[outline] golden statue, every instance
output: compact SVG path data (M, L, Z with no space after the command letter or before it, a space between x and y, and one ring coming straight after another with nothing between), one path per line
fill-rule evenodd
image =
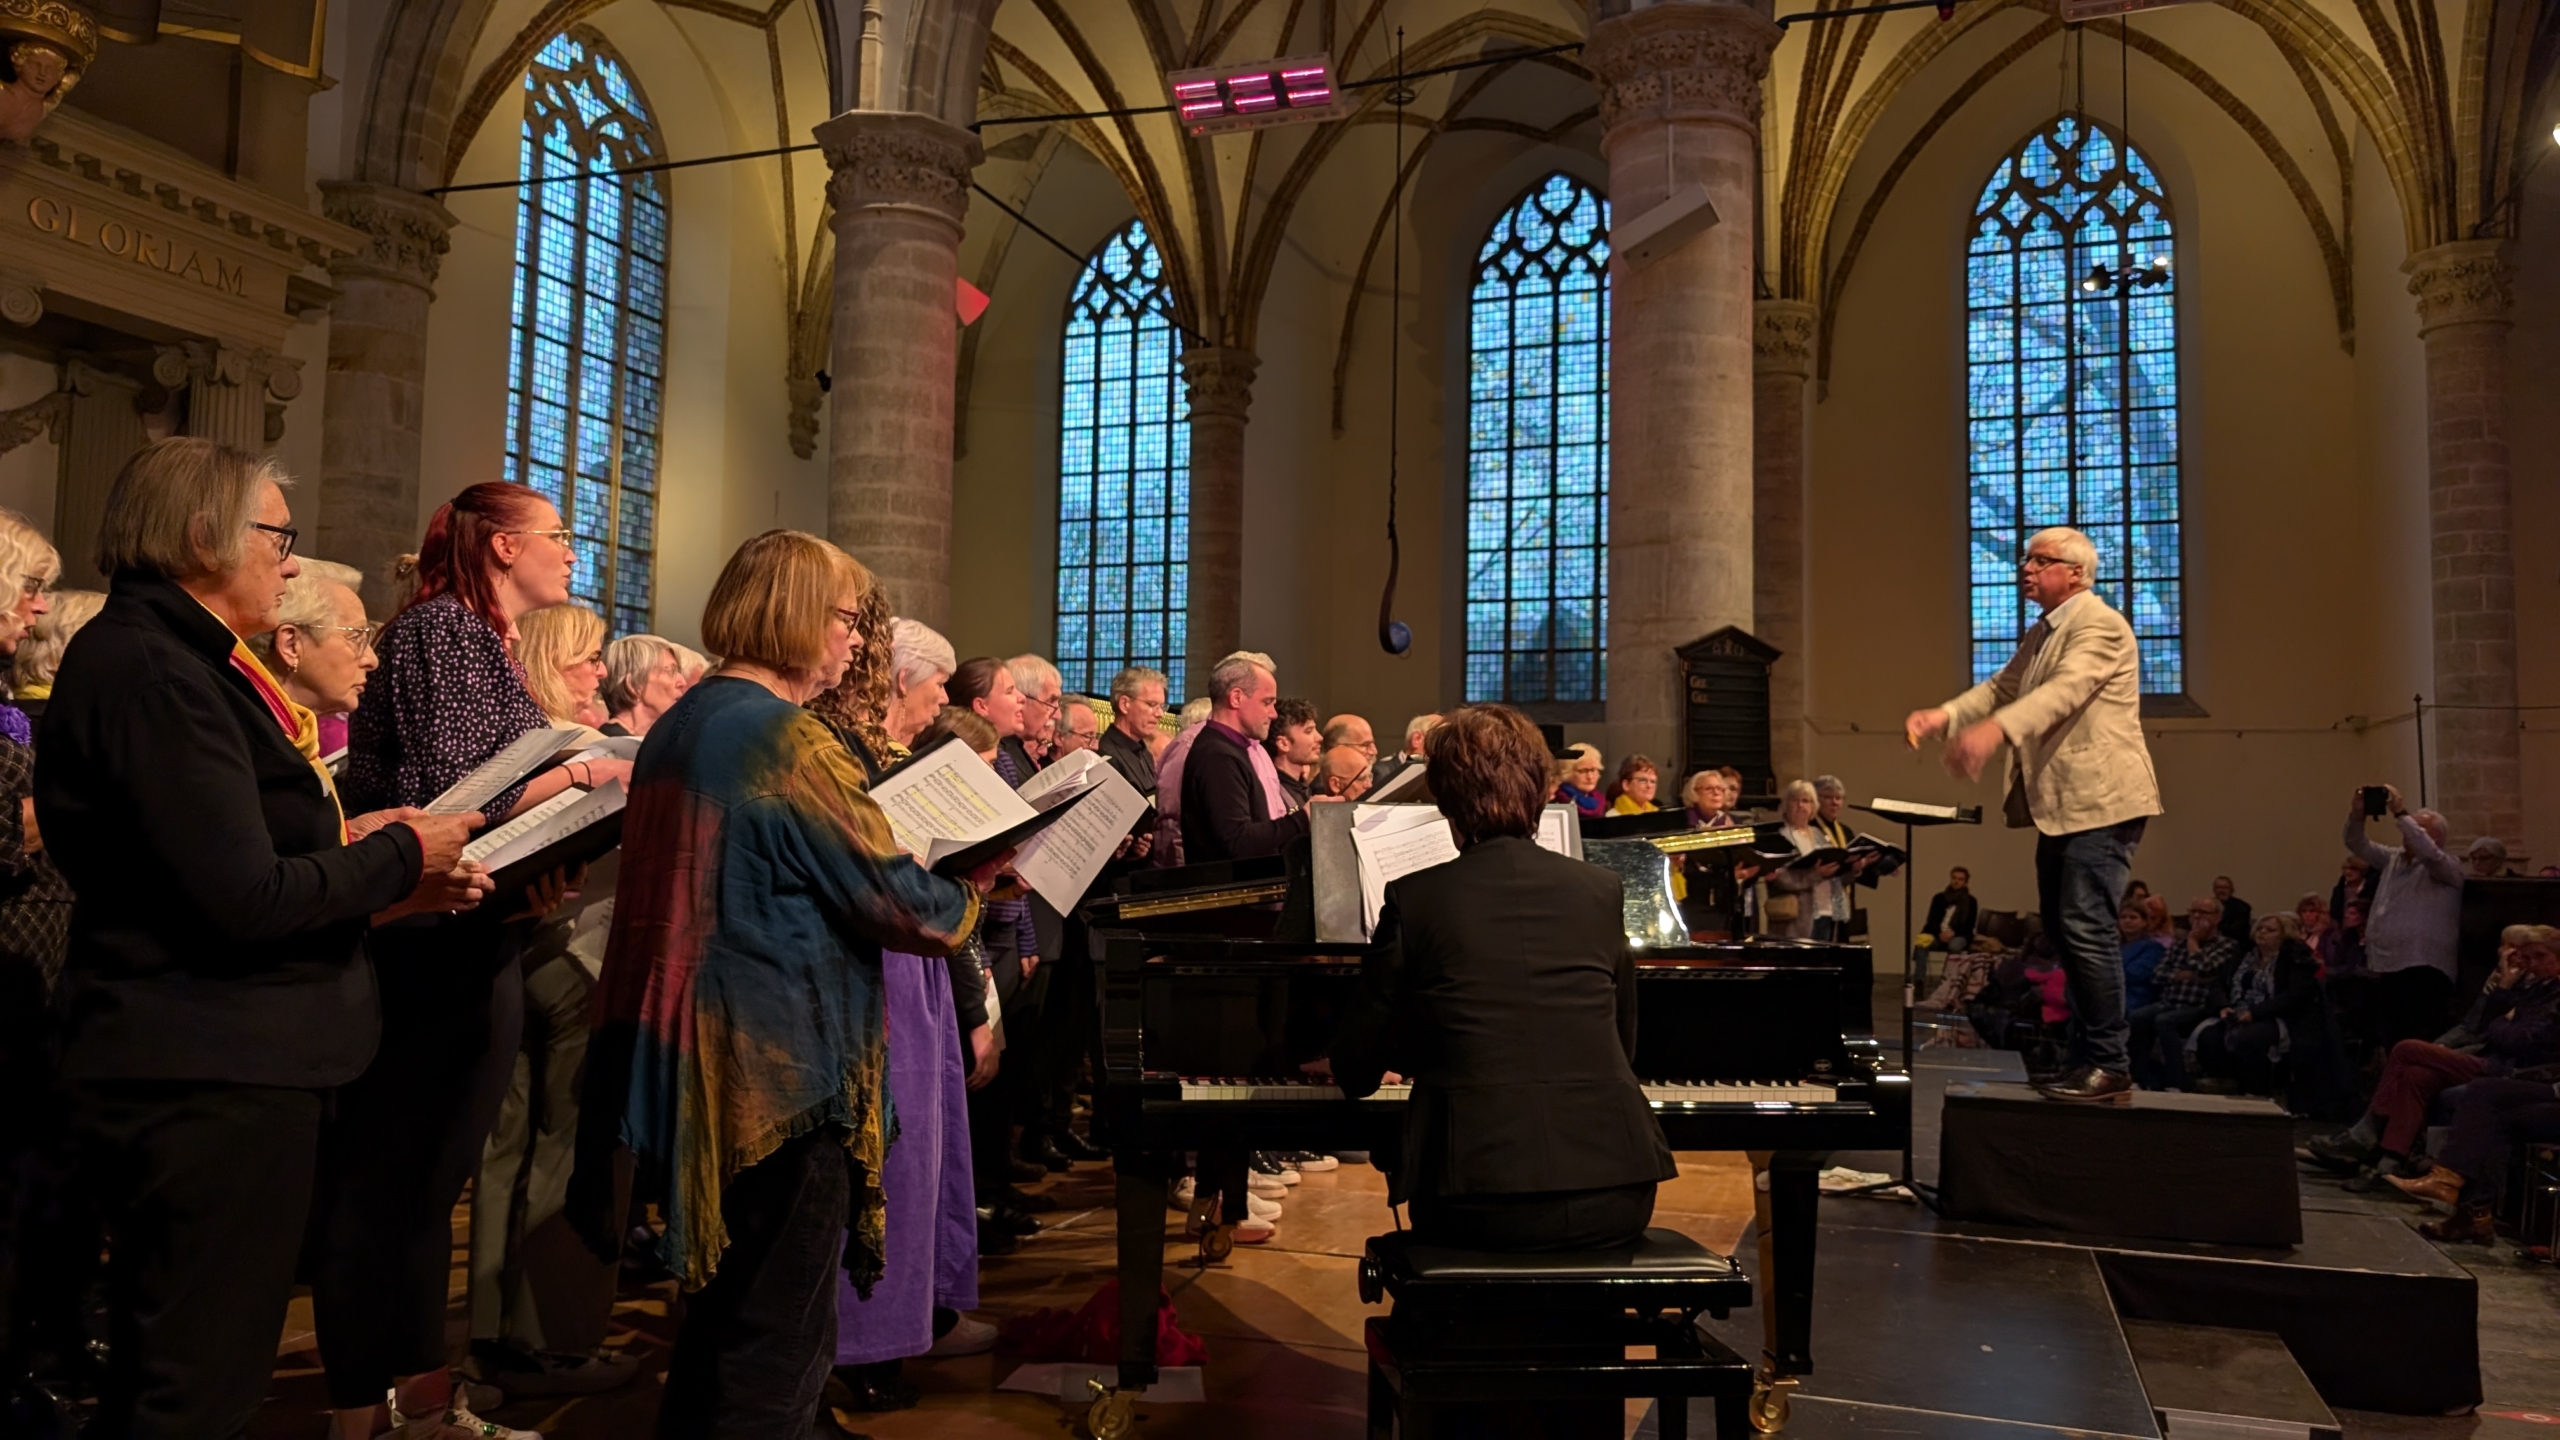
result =
M85 11L62 0L0 0L0 140L21 142L30 137L44 118L62 101L96 57L98 38L96 23Z

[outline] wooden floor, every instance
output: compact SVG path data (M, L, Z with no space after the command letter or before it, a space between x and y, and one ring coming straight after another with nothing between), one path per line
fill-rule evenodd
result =
M1356 1294L1355 1272L1364 1239L1392 1227L1381 1174L1363 1164L1305 1178L1285 1199L1279 1233L1270 1244L1238 1248L1230 1262L1204 1270L1179 1265L1197 1252L1179 1234L1180 1216L1167 1212L1167 1281L1183 1327L1207 1341L1206 1402L1145 1406L1151 1440L1353 1437L1362 1433L1365 1388L1358 1333L1368 1313ZM1044 1307L1077 1308L1109 1276L1113 1246L1110 1168L1088 1164L1037 1187L1058 1202L1045 1230L1012 1255L982 1262L982 1318L998 1321ZM857 1432L888 1440L1064 1436L1068 1413L1054 1398L995 1389L1020 1361L1003 1354L908 1364L907 1372L927 1393L915 1410L854 1418ZM621 1392L573 1400L511 1404L491 1417L541 1431L552 1440L633 1440L650 1434L671 1326L672 1285L627 1291L618 1302L613 1343L642 1353L642 1376ZM1654 1223L1686 1232L1717 1251L1731 1251L1751 1216L1750 1176L1740 1155L1684 1156L1679 1179L1664 1186ZM320 1440L325 1402L305 1298L290 1312L268 1405L250 1431L252 1440ZM463 1298L467 1209L457 1209L451 1319L454 1352L461 1354L467 1329ZM823 1421L816 1436L841 1433Z

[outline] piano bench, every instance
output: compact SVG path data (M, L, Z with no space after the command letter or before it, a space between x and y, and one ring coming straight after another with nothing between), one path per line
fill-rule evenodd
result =
M1370 1361L1369 1432L1373 1440L1484 1433L1498 1420L1522 1421L1535 1433L1620 1434L1626 1398L1660 1400L1659 1433L1666 1440L1685 1437L1687 1398L1713 1397L1721 1440L1745 1440L1753 1367L1695 1324L1702 1311L1723 1318L1731 1308L1751 1304L1751 1281L1733 1261L1672 1230L1650 1229L1636 1246L1600 1252L1486 1253L1416 1243L1407 1231L1371 1239L1360 1269L1360 1294L1369 1304L1393 1295L1396 1313L1368 1320L1363 1333ZM1628 1359L1629 1346L1652 1347L1652 1358ZM1523 1407L1558 1407L1542 1421Z

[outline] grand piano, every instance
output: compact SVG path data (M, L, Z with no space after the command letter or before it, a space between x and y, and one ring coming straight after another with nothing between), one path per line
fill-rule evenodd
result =
M1355 1102L1299 1066L1323 1054L1355 989L1363 946L1342 934L1340 861L1319 833L1313 854L1136 873L1086 907L1102 998L1095 1128L1114 1153L1122 1333L1119 1392L1130 1395L1155 1381L1153 1316L1164 1266L1168 1187L1189 1152L1227 1157L1228 1174L1202 1174L1200 1188L1244 1194L1243 1153L1254 1150L1398 1152L1404 1104L1400 1089ZM1872 962L1867 947L1790 941L1692 943L1669 896L1669 851L1696 848L1692 841L1669 836L1577 842L1583 857L1626 878L1629 940L1637 955L1638 1041L1633 1067L1673 1149L1751 1151L1770 1179L1760 1226L1765 1349L1751 1415L1766 1430L1780 1427L1794 1378L1810 1372L1813 1268L1821 1152L1902 1149L1910 1132L1910 1078L1881 1054L1871 1029ZM1202 1260L1223 1259L1232 1241L1230 1223L1203 1230Z

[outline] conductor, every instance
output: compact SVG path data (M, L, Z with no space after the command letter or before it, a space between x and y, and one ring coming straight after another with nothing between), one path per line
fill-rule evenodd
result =
M2115 916L2148 817L2163 811L2140 723L2140 669L2135 636L2127 620L2091 591L2098 563L2093 544L2080 530L2056 526L2033 535L2021 564L2021 589L2042 613L2000 673L1938 707L1914 711L1905 721L1908 743L1945 732L1948 770L1974 780L2004 741L2012 750L2004 806L2011 828L2037 828L2036 868L2042 921L2066 972L2072 1011L2070 1062L2062 1074L2037 1085L2049 1099L2123 1104L2131 1098L2125 989Z
M1537 728L1519 711L1496 704L1458 709L1426 741L1433 789L1460 853L1456 859L1389 883L1357 991L1331 1050L1332 1071L1348 1097L1368 1097L1391 1071L1414 1076L1400 1163L1390 1176L1390 1202L1410 1200L1413 1231L1422 1240L1470 1250L1549 1251L1605 1248L1636 1243L1651 1218L1657 1183L1678 1173L1630 1065L1636 1037L1634 967L1623 929L1621 881L1607 870L1544 850L1531 839L1547 796L1548 750Z

